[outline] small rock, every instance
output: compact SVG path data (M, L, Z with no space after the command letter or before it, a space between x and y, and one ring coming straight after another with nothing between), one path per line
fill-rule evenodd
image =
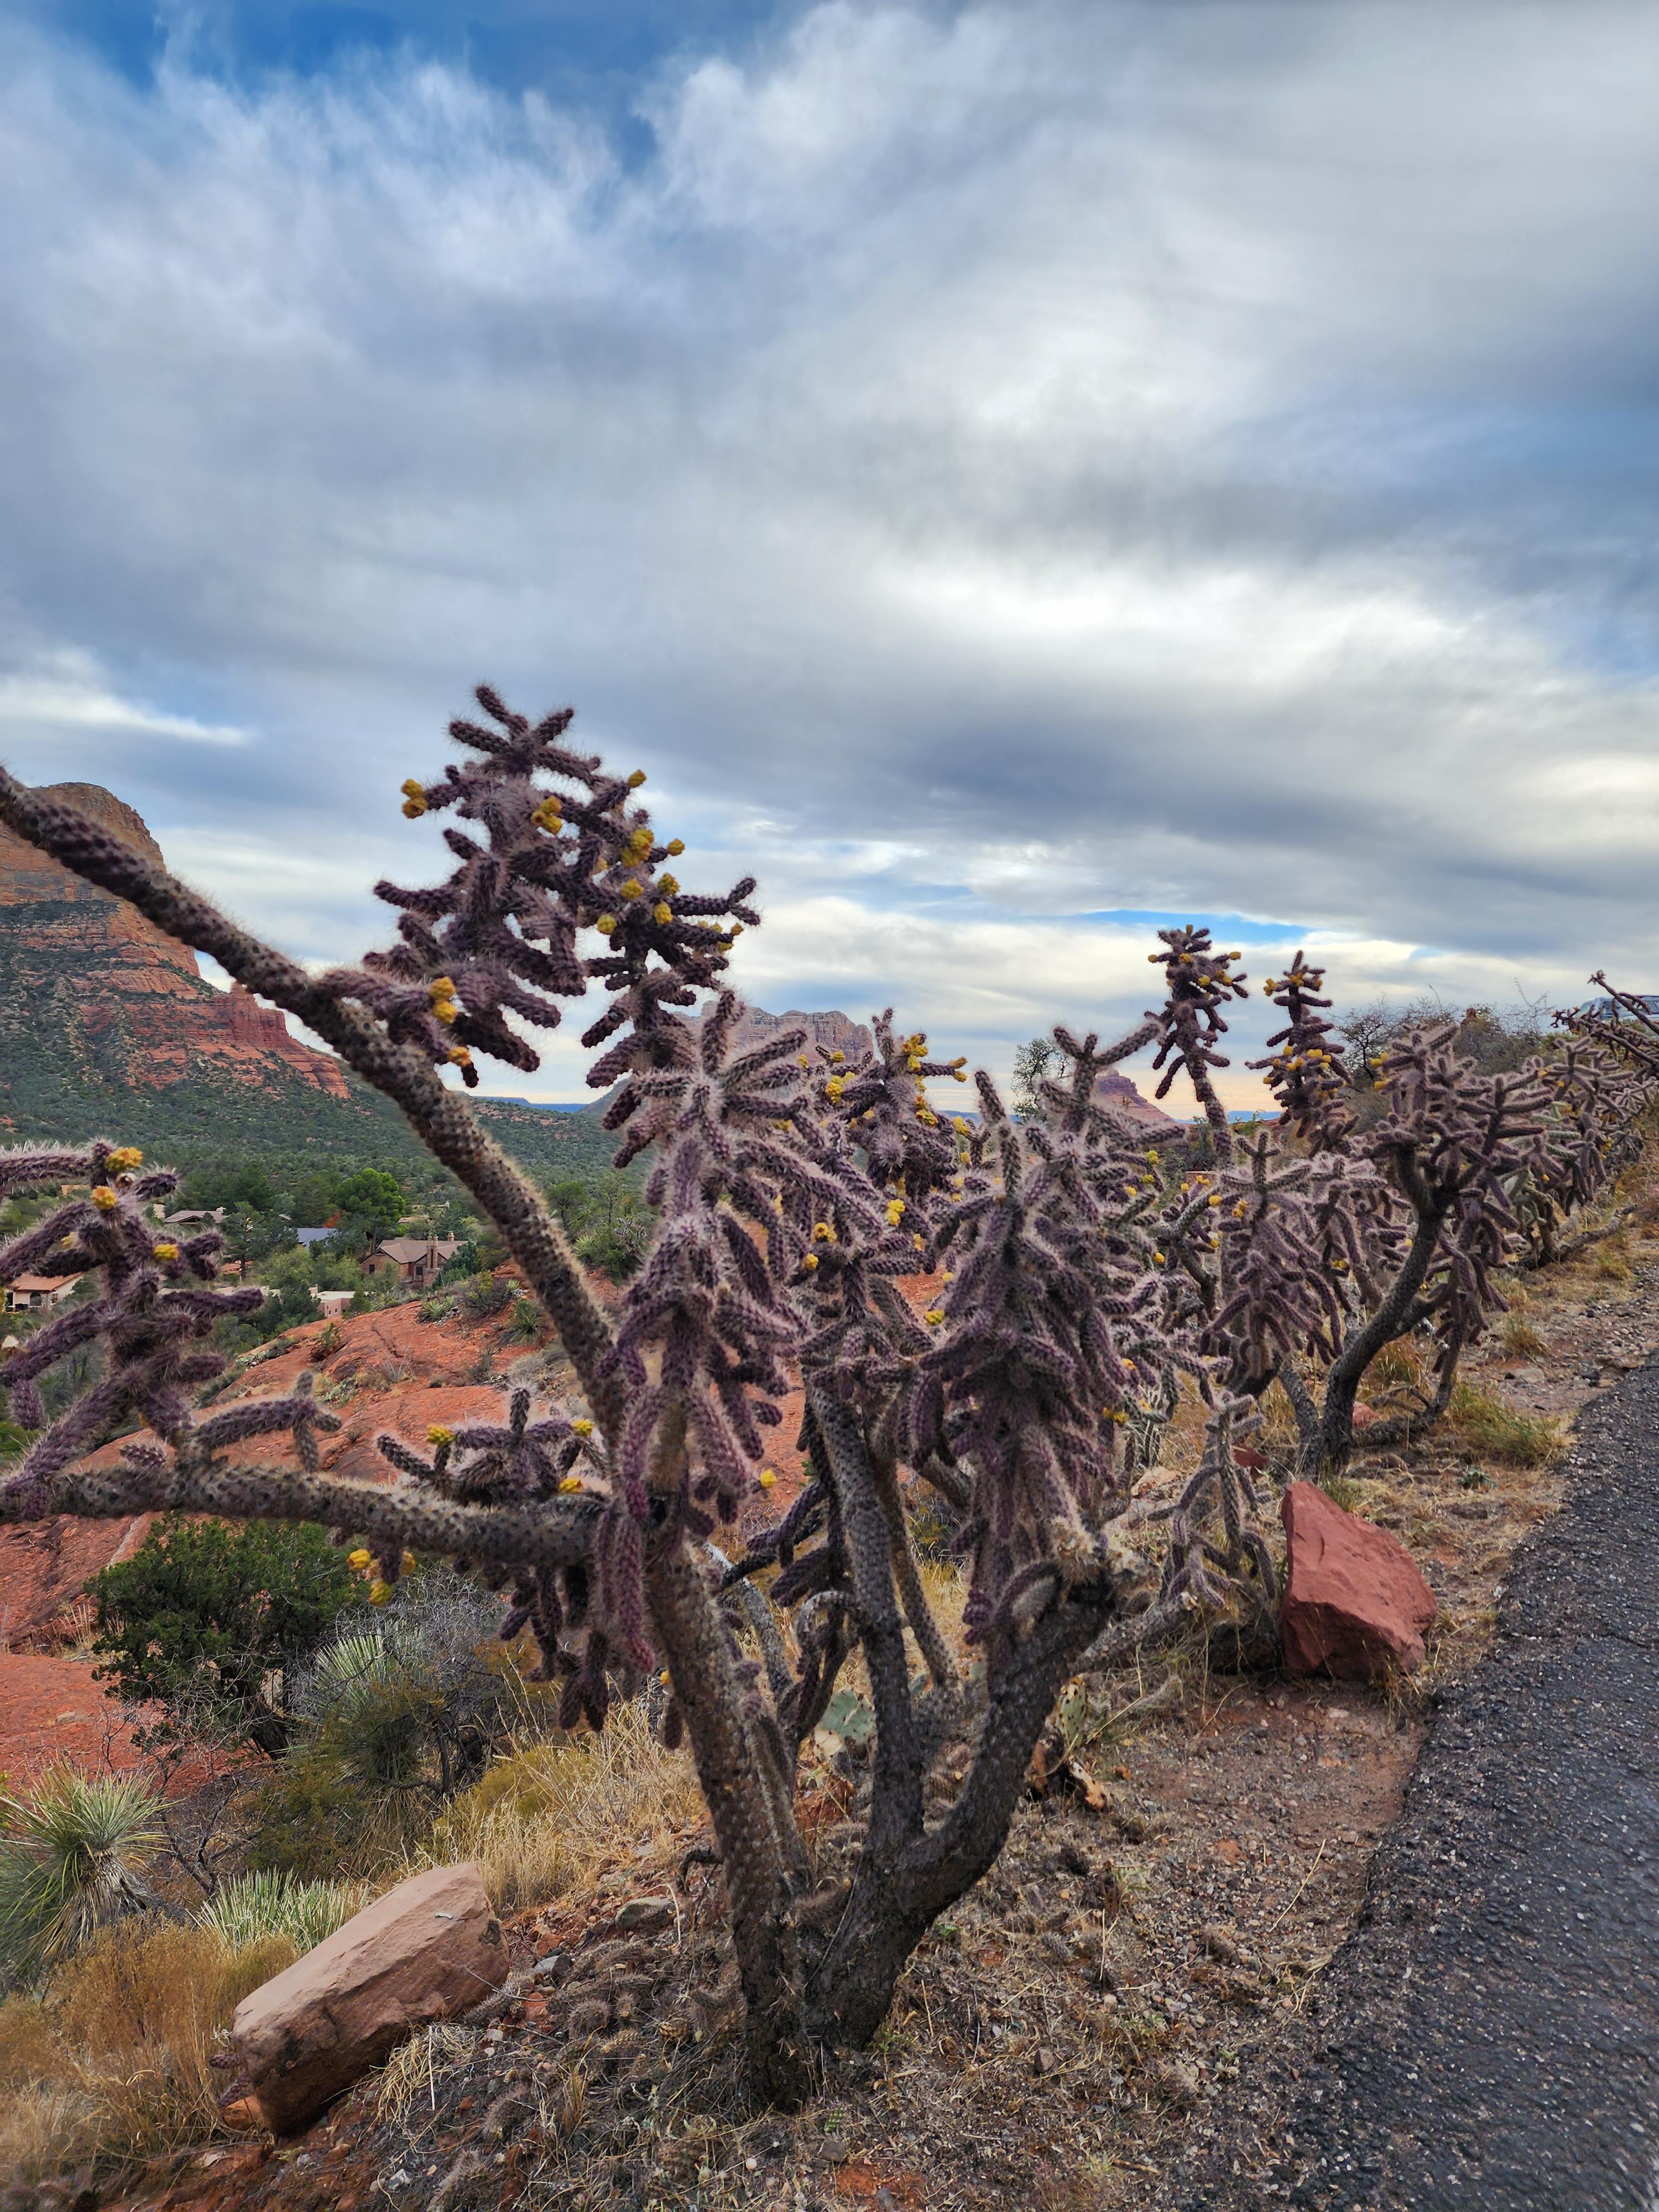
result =
M1053 2051L1048 2046L1039 2045L1034 2057L1034 2071L1040 2078L1052 2074L1057 2070L1058 2061Z
M630 1933L648 1934L659 1932L672 1922L674 1916L672 1899L665 1895L635 1897L624 1904L615 1917L612 1926L617 1935Z
M537 1981L561 1981L568 1974L572 1963L570 1954L559 1951L546 1954L533 1964L532 1975Z

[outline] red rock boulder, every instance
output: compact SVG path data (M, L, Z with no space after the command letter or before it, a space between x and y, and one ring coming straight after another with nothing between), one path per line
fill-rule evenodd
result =
M418 2027L467 2011L506 1981L509 1963L506 1943L475 1864L436 1869L412 1877L370 1905L318 1946L246 1998L235 2011L232 2034L265 2123L280 2132L299 2128Z
M1423 1632L1436 1616L1437 1601L1403 1547L1388 1532L1345 1510L1312 1483L1293 1482L1285 1494L1280 1510L1287 1538L1287 1577L1279 1622L1285 1666L1290 1672L1376 1678L1389 1661L1406 1672L1420 1664L1425 1656Z

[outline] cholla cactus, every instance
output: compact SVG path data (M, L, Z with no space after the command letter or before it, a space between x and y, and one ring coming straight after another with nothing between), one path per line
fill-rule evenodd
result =
M465 1563L507 1601L504 1630L532 1629L568 1719L601 1723L614 1689L666 1674L666 1729L689 1741L714 1826L746 2000L755 2087L785 2102L803 2094L814 2042L867 2041L917 1941L996 1857L1058 1690L1087 1650L1155 1635L1192 1607L1270 1603L1273 1577L1237 1443L1275 1373L1304 1413L1309 1454L1340 1456L1359 1375L1391 1335L1431 1325L1455 1348L1494 1302L1490 1275L1522 1222L1516 1192L1536 1170L1551 1201L1592 1180L1618 1088L1588 1059L1559 1078L1476 1078L1437 1036L1406 1040L1389 1063L1395 1111L1362 1146L1351 1139L1316 986L1302 960L1281 986L1285 1130L1240 1158L1210 1075L1242 976L1200 929L1164 932L1166 1002L1113 1046L1055 1033L1062 1078L1041 1083L1041 1117L1016 1124L982 1075L976 1120L951 1115L927 1091L966 1074L881 1015L867 1054L811 1054L799 1031L733 1053L737 1002L720 985L736 932L757 921L747 878L721 897L685 893L637 787L567 745L568 712L532 724L482 690L489 726L451 726L468 759L436 781L405 785L406 814L453 809L454 873L434 890L379 889L400 912L397 945L314 978L77 814L0 777L0 820L301 1019L394 1103L494 1222L561 1333L586 1403L547 1408L515 1392L501 1422L430 1431L425 1453L382 1437L392 1483L348 1482L322 1468L319 1439L335 1425L307 1390L198 1415L191 1400L221 1363L201 1338L258 1294L211 1290L216 1240L160 1241L139 1209L173 1184L120 1151L0 1155L0 1192L85 1174L96 1188L0 1252L0 1276L39 1263L98 1269L100 1292L36 1332L0 1370L17 1418L39 1426L36 1381L71 1349L100 1343L108 1371L38 1438L0 1491L0 1518L180 1510L314 1521L362 1542L387 1584L422 1550ZM595 986L609 1002L584 1035L623 1160L648 1155L657 1237L613 1316L595 1303L556 1218L483 1133L444 1070L475 1081L475 1053L533 1069L537 1054L507 1018L546 1028ZM850 1894L826 1938L792 1800L799 1753L854 1653L862 1654L876 1714L870 1826ZM1216 1172L1165 1167L1095 1095L1103 1070L1151 1043L1168 1084L1184 1067L1210 1123ZM902 1486L906 1469L950 1500L971 1571L968 1616L983 1680L961 1681L911 1554ZM1200 1469L1164 1509L1131 1498L1131 1438L1153 1435L1189 1377L1213 1412ZM807 1487L784 1520L732 1562L710 1540L774 1483L781 1401L796 1375L805 1383ZM969 1775L931 1826L923 1785L945 1735L978 1720ZM147 1427L110 1469L87 1465L88 1451L136 1418ZM793 1649L748 1585L763 1570L792 1618ZM1161 1512L1170 1532L1160 1589L1138 1547ZM930 1679L913 1681L908 1627ZM1325 1370L1322 1408L1302 1369ZM918 1312L903 1281L933 1288Z
M1267 979L1262 990L1288 1017L1285 1026L1268 1036L1269 1056L1247 1064L1254 1070L1267 1070L1266 1079L1279 1104L1286 1131L1316 1151L1340 1149L1352 1127L1352 1081L1345 1060L1346 1048L1322 1013L1333 1002L1321 994L1325 971L1310 965L1299 950L1285 977Z

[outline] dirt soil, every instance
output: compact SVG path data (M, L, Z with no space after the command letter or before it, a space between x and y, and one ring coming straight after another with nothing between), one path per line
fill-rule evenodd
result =
M1059 1788L1024 1805L999 1866L916 1954L875 2047L831 2062L819 2097L799 2116L745 2115L737 2099L730 1967L716 1883L680 1864L696 1832L647 1839L586 1899L519 1918L511 1933L520 1963L554 1960L531 1991L493 2026L440 2028L386 2075L364 2081L303 2138L209 2145L116 2203L211 2212L501 2206L824 2211L865 2205L981 2212L1029 2206L1163 2212L1223 2140L1271 2130L1258 2085L1355 1922L1376 1844L1394 1819L1439 1692L1483 1650L1515 1545L1555 1510L1562 1477L1549 1465L1505 1465L1506 1443L1477 1402L1414 1447L1356 1460L1346 1502L1398 1534L1437 1594L1442 1611L1419 1675L1379 1686L1208 1673L1200 1653L1148 1660L1145 1679L1114 1682L1115 1708L1175 1674L1169 1708L1097 1738L1080 1754L1083 1788ZM1524 1283L1513 1316L1465 1370L1469 1386L1516 1413L1567 1420L1602 1384L1659 1347L1659 1234L1638 1217L1619 1242ZM822 1875L840 1869L856 1838L854 1778L821 1757L809 1771L806 1816ZM663 1897L660 1929L628 1931L614 1924L620 1901Z

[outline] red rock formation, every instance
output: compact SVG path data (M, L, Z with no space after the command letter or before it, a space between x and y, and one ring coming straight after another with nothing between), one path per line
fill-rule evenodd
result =
M1143 1097L1133 1082L1116 1069L1108 1069L1097 1081L1094 1096L1098 1104L1123 1115L1141 1128L1166 1138L1184 1133L1180 1124L1161 1109Z
M4 908L3 988L8 1025L51 1031L73 1065L113 1082L155 1090L182 1081L195 1069L261 1088L289 1087L295 1079L343 1101L351 1095L338 1062L290 1036L283 1016L240 989L221 994L200 975L194 954L123 902L80 879L0 827L0 908ZM98 786L70 783L45 787L45 795L73 805L157 866L163 857L137 812Z

